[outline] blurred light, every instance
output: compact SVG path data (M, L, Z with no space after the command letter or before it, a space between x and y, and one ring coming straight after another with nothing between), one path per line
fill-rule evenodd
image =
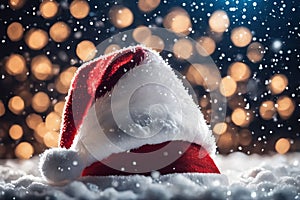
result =
M36 135L41 139L39 142L43 142L43 139L47 132L49 131L46 126L44 122L39 123L36 127L35 130Z
M88 61L94 58L96 54L96 48L94 44L91 41L85 40L79 43L76 48L76 53L79 58L84 61Z
M10 7L13 9L20 9L25 4L26 0L9 0L9 2L8 2Z
M25 37L25 41L29 48L31 48L33 50L39 50L45 47L48 42L48 33L41 29L37 29L33 28L27 32Z
M14 76L22 74L25 71L26 67L26 62L23 56L22 56L18 54L12 54L7 60L5 64L6 70L10 75Z
M108 46L107 47L105 50L104 54L108 54L116 51L121 49L121 47L119 45L115 44L111 44Z
M34 152L34 148L33 147L30 143L26 142L20 142L22 143L18 144L15 150L15 154L18 158L23 159L27 159L31 158Z
M234 140L233 135L231 133L227 132L226 132L222 134L221 134L218 139L217 142L217 146L218 146L220 150L225 151L225 152L228 151L233 148Z
M290 144L289 140L285 138L281 138L278 140L277 141L275 145L275 150L280 154L284 154L288 152L290 148L291 145Z
M11 126L9 130L9 134L12 139L16 140L20 139L23 135L23 130L21 126L17 124L15 124Z
M282 119L288 119L293 113L295 109L295 105L293 101L290 97L284 96L282 96L277 100L276 107L279 114Z
M272 92L274 94L279 94L283 92L286 88L288 84L288 80L286 76L282 74L277 74L275 75L271 78L269 88Z
M8 105L9 108L11 112L17 115L21 113L24 109L25 105L24 100L19 96L13 96L15 97L10 98Z
M241 62L236 62L232 64L229 67L228 71L228 75L233 78L236 82L244 81L248 80L251 74L251 72L248 66L245 64Z
M61 116L62 116L65 103L64 101L59 101L59 102L55 104L54 109L54 111L60 115Z
M4 115L5 113L5 107L1 99L0 102L0 117Z
M216 32L221 33L225 31L226 31L230 24L230 21L226 12L221 10L217 10L210 16L209 21L209 25L212 31Z
M252 140L252 136L251 132L247 129L243 129L239 131L239 143L244 146L246 146L250 145Z
M57 22L51 26L49 33L51 38L56 42L62 42L66 40L69 36L70 32L70 30L69 26L65 23L60 21L61 22Z
M89 13L90 9L89 4L84 0L73 0L69 7L71 15L75 18L78 19L82 19L86 17Z
M54 131L48 131L45 135L43 139L44 140L44 144L48 147L58 147L59 135L59 133Z
M251 62L256 63L261 61L263 57L265 52L265 48L264 47L261 43L255 42L254 42L250 44L247 49L247 56L248 58Z
M147 38L151 36L151 31L148 27L144 26L138 26L140 27L135 28L132 34L135 41L139 43L143 43Z
M160 2L160 0L139 0L138 2L138 6L141 11L146 12L150 12L159 6Z
M34 76L39 80L47 80L52 74L52 64L48 57L43 55L39 55L39 56L34 57L31 62L31 70Z
M273 101L267 100L269 101L264 101L261 105L259 109L259 111L260 115L263 119L268 120L272 119L276 112L275 105Z
M129 8L122 6L118 6L120 5L116 6L115 6L110 9L109 14L111 23L116 27L121 29L129 26L133 23L134 17L134 16L132 12Z
M40 113L44 112L48 109L50 105L50 101L49 97L46 93L42 92L39 92L35 94L32 99L32 107L35 111Z
M41 116L37 114L33 113L29 114L26 118L26 123L29 128L34 130L34 128L35 130L37 126L43 121Z
M161 52L164 48L164 42L160 37L155 35L152 35L146 39L143 44L148 47L153 49L159 52Z
M234 28L231 33L231 40L235 46L240 47L244 47L248 45L251 41L252 39L252 35L249 29L245 27L237 27L239 28Z
M192 42L186 39L180 39L176 41L173 47L173 51L176 57L182 59L186 59L190 58L190 57L193 53L193 47Z
M18 40L22 39L24 31L22 24L21 24L18 22L14 22L10 24L7 29L7 35L11 41L20 41Z
M238 126L244 127L249 125L250 121L250 114L247 112L242 108L236 108L232 113L231 118L233 123Z
M58 3L56 1L52 0L43 0L43 1L40 5L39 9L41 13L42 17L44 17L46 19L52 18L57 14L58 10Z
M220 85L220 91L223 96L228 97L232 96L236 91L237 87L237 84L234 79L229 76L225 76L227 77L222 78Z
M205 108L209 106L210 104L210 99L205 95L200 99L199 104L201 107L201 108Z
M215 126L213 127L213 131L215 134L220 135L226 132L228 127L227 123L223 122L222 122L215 124Z
M277 52L281 49L282 45L282 42L279 40L275 40L272 44L272 50L276 52Z
M61 121L61 117L59 113L54 112L50 112L47 116L45 122L46 128L49 130L54 131L58 131L60 128Z
M164 19L163 23L164 27L171 30L176 33L180 33L188 35L192 29L191 30L192 26L189 14L183 9L181 8L174 8L171 12L167 14L167 15Z
M198 39L198 45L197 43L196 48L198 52L201 56L208 56L212 54L215 50L216 46L215 42L212 38L208 37L202 37Z

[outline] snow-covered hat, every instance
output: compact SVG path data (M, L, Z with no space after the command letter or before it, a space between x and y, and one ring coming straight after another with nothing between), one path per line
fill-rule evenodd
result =
M215 152L215 141L198 107L195 103L182 82L168 64L154 51L141 46L134 46L117 51L105 56L101 56L87 63L80 67L73 79L66 101L60 135L60 147L47 150L42 154L40 162L40 169L44 178L50 182L58 184L72 180L80 176L95 175L101 176L112 175L128 175L137 173L147 175L154 171L158 171L162 174L191 172L208 173L220 173L211 157Z

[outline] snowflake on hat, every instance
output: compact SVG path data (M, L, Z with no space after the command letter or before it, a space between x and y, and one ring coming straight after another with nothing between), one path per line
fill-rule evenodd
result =
M40 161L40 171L44 178L52 184L62 184L82 176L130 175L135 174L149 175L154 171L158 171L162 174L181 173L220 173L212 158L216 149L215 141L198 107L184 87L182 82L168 64L161 58L157 52L141 46L136 46L123 49L98 58L81 66L73 79L66 101L60 135L60 147L47 150L42 154Z

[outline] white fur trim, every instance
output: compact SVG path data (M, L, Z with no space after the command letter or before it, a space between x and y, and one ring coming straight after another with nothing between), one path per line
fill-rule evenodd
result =
M173 141L177 140L193 142L203 146L212 155L216 150L215 140L198 107L193 100L184 87L182 82L157 53L151 51L145 61L139 66L131 70L122 77L110 93L97 100L89 110L71 148L78 151L81 156L87 159L87 166L98 160L101 160L114 153L118 153L137 148L147 144L157 144L168 141ZM122 132L118 127L123 129Z

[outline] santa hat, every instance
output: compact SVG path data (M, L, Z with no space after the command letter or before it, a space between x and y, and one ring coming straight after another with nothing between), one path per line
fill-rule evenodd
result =
M182 82L168 64L161 58L157 52L141 46L136 46L123 49L104 56L99 57L87 63L80 67L73 79L66 101L60 135L60 147L47 150L41 155L40 168L43 177L51 183L59 184L75 179L80 176L94 176L142 174L147 175L154 171L158 171L162 174L195 172L202 173L220 173L212 159L216 148L214 139L198 107L194 102Z

